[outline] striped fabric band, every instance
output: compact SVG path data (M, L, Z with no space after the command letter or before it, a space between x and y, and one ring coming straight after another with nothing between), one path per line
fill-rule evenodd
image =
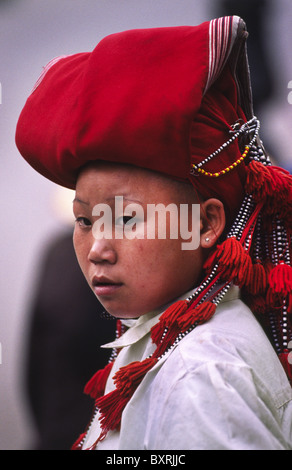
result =
M204 93L205 94L221 72L228 58L237 36L238 26L240 18L236 16L230 16L228 17L220 18L210 21L209 32L209 70L208 77Z
M64 55L53 58L45 67L44 66L42 72L39 77L34 86L31 93L33 93L42 81L44 77L50 68L54 65L60 60L66 57L68 57L67 55Z

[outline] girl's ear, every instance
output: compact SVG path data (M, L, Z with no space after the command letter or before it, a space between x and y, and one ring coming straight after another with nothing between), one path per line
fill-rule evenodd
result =
M201 203L201 210L200 214L201 218L201 232L200 241L201 247L207 249L212 247L217 241L223 232L226 224L225 210L223 204L219 199L211 198Z

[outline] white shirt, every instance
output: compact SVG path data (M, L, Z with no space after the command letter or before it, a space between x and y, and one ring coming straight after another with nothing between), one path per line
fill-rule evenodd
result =
M250 310L238 297L238 289L233 288L225 297L218 307L214 316L209 322L197 327L187 335L148 372L123 411L120 430L110 431L104 440L98 444L97 450L135 450L281 450L292 449L292 390L281 365L265 334ZM158 321L161 311L144 315L136 320L123 336L107 346L122 348L116 360L106 386L106 393L114 389L112 377L119 368L135 360L143 360L156 349L150 339L150 329ZM83 450L92 445L100 434L98 414L91 425L83 446Z

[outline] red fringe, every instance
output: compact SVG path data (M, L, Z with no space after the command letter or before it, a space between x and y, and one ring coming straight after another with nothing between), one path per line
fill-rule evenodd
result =
M275 166L266 166L259 162L252 160L247 168L246 190L248 194L253 194L256 199L260 200L266 196L274 196L275 194L283 197L283 190L286 194L291 193L292 187L292 178L288 171L282 168Z
M292 178L288 171L282 168L275 166L266 166L261 163L253 161L248 165L247 169L246 192L253 195L255 201L266 201L265 210L271 214L280 213L281 216L287 216L287 212L291 213L292 207L291 201L292 199Z
M119 427L121 420L122 412L130 397L127 396L123 397L117 388L105 396L100 398L96 401L96 405L99 409L100 413L100 420L102 432L98 439L101 440L103 435L105 435L109 430L113 430Z
M279 294L285 297L292 292L292 267L282 262L273 268L269 273L268 282L271 289L275 294Z
M162 338L165 328L174 324L181 315L185 312L188 307L188 304L186 300L182 300L174 303L161 315L158 323L152 327L151 332L151 338L153 343L158 345Z
M159 345L157 347L153 355L153 357L158 358L172 345L177 337L181 331L177 323L176 323L167 331L163 339Z
M71 450L81 450L82 448L81 441L82 443L82 441L85 437L86 436L86 432L85 432L83 433L82 433L74 443L71 448Z
M85 386L84 391L84 393L88 395L95 400L100 397L103 396L107 380L113 365L113 362L109 362L103 369L97 371Z
M251 273L249 280L250 281L246 283L246 287L249 293L253 295L257 295L262 294L265 292L267 285L267 275L264 266L259 262L255 263L257 264L252 265Z
M141 362L135 361L119 369L115 375L113 379L115 384L121 395L127 397L131 396L144 377L147 372L154 366L157 361L157 359L150 357Z
M242 284L244 280L247 275L245 270L250 270L249 258L240 242L234 237L230 237L218 246L217 253L218 272L224 280L237 280L238 283Z
M206 301L201 304L193 309L188 310L186 313L179 318L178 323L179 326L182 331L183 332L187 331L196 321L200 324L208 321L214 314L216 309L216 305L212 302Z
M104 393L105 386L109 375L113 365L113 362L110 362L102 369L96 372L93 376L88 382L85 386L84 393L88 395L95 400L101 397ZM86 435L86 431L80 435L71 448L71 450L81 450L82 448L81 442Z
M203 267L205 271L209 274L217 262L218 266L218 274L223 280L230 281L234 281L235 284L241 287L251 283L253 274L252 269L252 262L250 256L244 249L240 241L239 241L234 237L227 238L220 246L219 244L217 248L206 261Z
M239 286L241 288L246 285L251 284L253 275L253 267L251 259L249 255L245 253L242 257L242 263L238 268L238 273L235 275L234 280L234 284Z
M256 161L252 160L247 168L247 176L245 188L247 193L252 194L256 200L261 200L267 193L267 191L270 191L269 184L271 185L270 173L268 171L267 166L263 165L263 164Z
M240 264L245 253L243 247L239 241L234 237L230 237L225 240L222 244L218 246L217 251L217 257L220 264L225 265L235 265Z
M115 374L114 379L116 389L104 396L96 400L96 405L99 409L100 415L100 420L102 431L100 435L91 448L95 448L98 442L102 440L110 430L114 430L120 426L122 413L126 405L138 386L141 382L148 371L154 366L157 361L155 358L148 358L141 362L137 361L123 367Z

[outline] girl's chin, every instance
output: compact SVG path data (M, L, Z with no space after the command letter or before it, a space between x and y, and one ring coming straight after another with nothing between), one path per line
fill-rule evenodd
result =
M138 319L138 318L143 315L132 314L132 315L127 312L114 312L112 313L107 310L108 313L113 317L117 319L124 320L128 320L132 319L134 320Z
M100 298L98 298L99 301L102 305L107 313L114 318L123 320L124 319L137 319L145 313L140 313L134 312L128 311L130 310L124 311L124 309L123 308L115 307L111 304L106 302L102 302Z

